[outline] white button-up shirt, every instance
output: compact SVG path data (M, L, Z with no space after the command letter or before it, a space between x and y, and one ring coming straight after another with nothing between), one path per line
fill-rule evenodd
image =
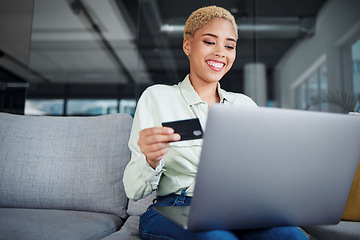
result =
M123 180L127 196L131 199L136 200L145 197L155 190L159 196L164 196L173 193L180 193L182 189L189 187L186 192L187 196L192 196L202 144L202 139L174 142L170 143L169 150L164 156L155 170L147 163L146 158L141 152L137 143L139 138L139 133L142 129L154 127L161 127L163 122L182 120L193 118L199 118L202 128L205 129L208 111L208 104L202 101L191 84L188 75L184 80L178 84L173 86L161 85L155 85L148 88L144 91L138 102L129 142L129 147L132 154L131 159L125 170ZM218 84L218 91L221 103L226 104L234 104L246 107L258 107L249 97L242 94L227 92L220 88L220 84Z

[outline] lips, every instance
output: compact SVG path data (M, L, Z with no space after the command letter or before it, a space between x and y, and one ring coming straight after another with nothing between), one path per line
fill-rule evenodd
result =
M217 61L211 60L207 60L206 62L211 69L215 71L219 71L223 70L224 66L225 68L225 63Z

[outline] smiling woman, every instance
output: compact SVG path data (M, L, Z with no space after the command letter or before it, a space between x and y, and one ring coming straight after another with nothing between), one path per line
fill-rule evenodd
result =
M216 87L218 82L231 68L236 56L235 46L236 48L236 32L232 24L229 20L221 18L216 18L211 20L201 28L196 31L191 39L185 37L183 44L183 50L188 57L190 62L190 80L196 92L199 94L200 98L210 105L215 102L219 102L218 94L216 94ZM211 83L212 87L212 92L209 87L211 87L205 83ZM207 90L203 91L204 86Z
M155 85L147 88L139 99L135 115L129 143L132 157L125 170L123 180L127 196L133 200L144 198L156 190L158 198L140 218L139 231L141 239L249 239L253 238L262 239L307 239L297 228L276 228L259 231L233 231L217 230L205 232L190 232L175 224L154 210L153 205L168 205L189 206L193 195L195 179L202 146L202 139L193 139L180 142L181 136L169 127L160 127L163 123L198 118L202 129L205 129L208 110L211 105L216 103L240 105L245 108L256 108L257 106L251 99L243 94L228 92L220 88L219 82L231 68L236 57L237 29L233 16L227 10L214 6L199 9L191 14L185 26L183 45L183 50L188 58L190 66L190 72L183 81L173 86ZM221 166L221 158L218 162Z

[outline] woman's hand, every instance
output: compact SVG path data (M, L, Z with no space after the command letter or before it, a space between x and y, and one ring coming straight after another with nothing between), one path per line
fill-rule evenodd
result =
M146 156L146 160L154 170L158 165L160 161L163 157L168 151L169 142L176 141L180 140L180 135L175 133L173 129L168 127L155 127L151 128L143 129L139 134L139 139L138 144L142 153Z

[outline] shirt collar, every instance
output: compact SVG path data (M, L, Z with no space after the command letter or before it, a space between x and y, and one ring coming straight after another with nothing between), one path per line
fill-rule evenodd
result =
M190 81L189 76L188 74L183 81L178 84L181 92L184 98L188 105L194 105L203 102L193 87ZM228 93L224 90L220 88L220 83L218 83L218 87L217 87L221 103L231 102L231 98Z
M221 89L220 84L218 81L218 91L220 99L220 103L231 103L232 101L232 99L228 92L224 91L226 90Z

